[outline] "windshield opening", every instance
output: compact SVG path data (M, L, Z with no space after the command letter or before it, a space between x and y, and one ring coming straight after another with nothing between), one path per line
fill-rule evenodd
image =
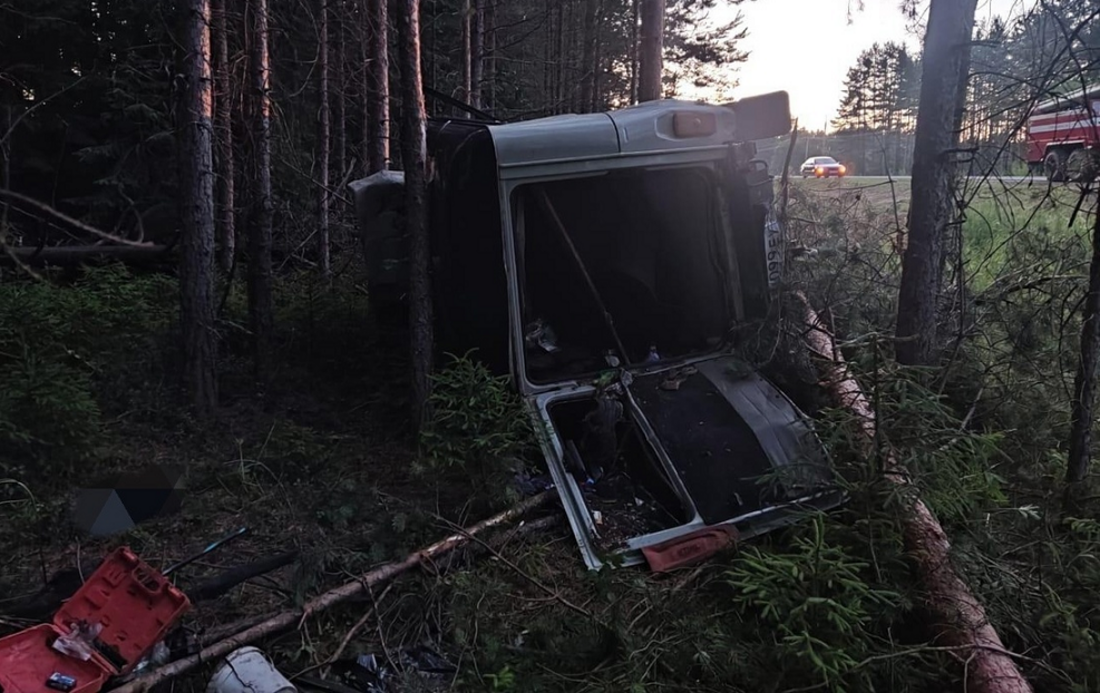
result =
M537 383L578 377L607 368L609 352L626 366L680 358L718 346L729 328L727 256L716 174L708 168L658 170L632 170L563 181L527 185L516 190L516 235L528 378Z

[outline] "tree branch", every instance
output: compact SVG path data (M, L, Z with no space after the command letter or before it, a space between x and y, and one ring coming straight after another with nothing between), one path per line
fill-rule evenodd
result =
M153 247L154 243L132 241L116 235L108 233L69 216L47 204L8 189L0 189L0 200L6 200L10 203L15 202L28 207L48 216L63 222L81 231L95 236L104 240L108 240L121 245L145 248Z

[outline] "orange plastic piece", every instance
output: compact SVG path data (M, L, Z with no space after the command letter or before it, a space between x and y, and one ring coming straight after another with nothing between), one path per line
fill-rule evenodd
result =
M715 525L654 545L641 549L650 568L655 572L666 572L700 562L724 549L736 545L739 535L737 529L731 525Z

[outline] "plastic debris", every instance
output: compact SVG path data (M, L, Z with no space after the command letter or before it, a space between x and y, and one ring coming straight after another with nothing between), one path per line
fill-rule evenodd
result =
M370 653L361 653L353 659L344 659L333 664L332 671L341 683L364 693L395 693L406 688L400 684L403 676L414 675L429 690L444 690L449 688L457 668L436 651L426 646L420 646L402 650L391 663L389 658Z
M67 693L75 688L77 681L75 677L69 676L55 671L47 680L44 684L49 688Z
M675 391L679 389L683 382L693 375L697 373L698 369L693 366L688 366L674 370L659 385L660 389L668 391Z
M515 474L514 479L515 485L523 497L528 497L533 496L550 489L554 486L552 478L549 474L543 474L533 475L526 470L521 470Z
M171 658L171 652L168 646L163 641L158 643L147 657L141 660L135 668L134 672L139 674L149 670L155 669L167 663Z
M90 624L86 622L70 623L70 632L59 635L52 645L53 649L69 657L82 661L89 661L96 650L94 642L101 632L103 627L100 623Z
M245 647L234 651L227 656L208 684L207 693L297 693L297 689L275 666L262 651L254 647Z
M561 349L557 342L557 337L552 327L539 317L529 326L525 335L525 343L528 349L540 348L548 353L556 353Z

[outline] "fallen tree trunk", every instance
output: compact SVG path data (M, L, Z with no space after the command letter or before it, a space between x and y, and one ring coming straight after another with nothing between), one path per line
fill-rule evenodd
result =
M918 495L906 472L891 451L886 450L884 474L888 480L907 489L907 513L903 518L904 541L926 595L926 607L932 616L945 644L958 648L963 658L967 690L973 693L1032 693L1032 688L1023 676L988 619L981 603L950 565L950 541L941 525ZM867 397L849 370L833 339L804 295L798 294L805 308L804 317L807 330L804 337L811 350L826 361L823 383L838 404L855 414L869 450L877 439L877 424L875 414Z
M81 245L79 246L17 247L7 248L0 252L0 264L9 265L20 263L35 267L46 266L73 267L86 263L116 261L131 265L163 263L167 264L176 261L172 246L160 245L135 246L131 245Z
M406 557L401 561L385 564L339 587L317 596L302 607L282 612L242 632L205 648L197 654L175 661L112 690L113 693L142 693L210 661L220 658L245 645L295 626L311 615L352 598L392 579L427 561L432 560L470 542L473 536L511 521L544 504L556 496L555 491L548 491L524 501L513 508L448 537Z
M197 602L216 598L227 592L238 585L251 579L279 569L291 564L298 559L298 551L291 551L279 555L268 557L231 569L207 579L186 590L187 595L193 602Z
M83 585L83 576L90 576L102 562L98 559L84 565L81 569L67 569L56 573L40 591L23 602L0 608L0 613L6 616L45 622ZM196 604L216 598L239 584L286 566L297 560L298 552L292 551L275 556L263 558L248 564L239 566L213 576L192 586L185 587L185 591L192 602Z

